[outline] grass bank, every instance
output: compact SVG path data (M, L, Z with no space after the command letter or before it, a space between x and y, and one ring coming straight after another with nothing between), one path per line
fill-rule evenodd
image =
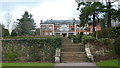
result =
M54 68L54 65L56 64L52 63L2 63L2 68Z
M98 62L97 65L101 67L102 68L120 68L120 59L113 59L115 60L110 60Z

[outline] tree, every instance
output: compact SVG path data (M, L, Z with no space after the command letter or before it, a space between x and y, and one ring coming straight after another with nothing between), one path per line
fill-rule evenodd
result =
M98 2L85 2L87 3L82 2L78 4L78 11L81 5L82 5L86 6L82 8L81 11L80 17L79 17L81 21L81 25L88 24L90 22L91 22L92 19L93 31L94 32L95 31L96 21L95 21L97 18L99 23L98 13L99 15L101 11L102 8L103 10L103 6L102 3Z
M11 36L17 36L17 33L15 29L13 31L12 29Z
M8 30L10 31L10 27L12 22L12 15L9 13L7 13L5 17L6 21L6 25Z
M2 35L0 36L5 37L6 37L10 35L8 29L5 28L3 24L2 26L0 23L0 28L2 28Z
M112 20L118 21L116 20L120 21L120 11L112 7L117 7L111 4L115 2L110 2L110 0L109 1L105 3L107 4L103 6L105 6L104 9L105 14L106 12L107 18L106 16L107 20L107 28L111 27L112 25L111 19Z
M113 20L118 21L116 20L120 21L120 10L115 10L111 13L113 14L112 17Z
M17 19L18 23L17 27L14 29L17 31L18 35L29 35L33 34L33 30L35 30L35 26L34 19L33 19L31 14L29 14L26 10L24 14L23 14L21 19Z
M35 31L35 35L40 35L40 28L37 28Z
M111 9L112 5L111 7L111 2L107 2L107 8L108 12L106 13L108 13L108 17L107 26L108 28L111 27Z
M6 26L9 31L9 32L15 28L17 24L16 21L15 23L12 17L12 15L9 11L5 16L5 24L3 25L7 25Z
M0 23L0 37L2 37L2 25Z
M114 6L110 4L114 2L107 2L107 5L102 4L104 3L96 2L80 2L78 5L78 10L79 10L81 5L84 6L80 11L81 12L80 17L79 17L81 21L81 25L83 25L92 21L91 20L93 21L93 31L95 31L94 26L95 28L96 23L95 19L96 20L99 20L96 22L100 23L101 20L102 21L104 20L102 19L107 20L103 22L105 23L101 23L103 25L104 24L105 26L107 22L107 26L108 28L111 27L111 19L118 20L120 21L120 11L113 8L111 7ZM100 17L99 19L99 15L103 15L103 18ZM105 15L107 16L104 16Z

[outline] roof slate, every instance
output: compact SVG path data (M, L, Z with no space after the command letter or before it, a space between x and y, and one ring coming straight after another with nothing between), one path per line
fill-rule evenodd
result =
M44 23L48 24L49 22L49 24L53 23L51 24L58 23L80 23L80 21L78 20L48 20L43 23L46 24Z

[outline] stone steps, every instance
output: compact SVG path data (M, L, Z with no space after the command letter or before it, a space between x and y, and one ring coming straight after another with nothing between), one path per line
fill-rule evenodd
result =
M84 52L85 51L85 47L82 45L76 44L78 45L63 45L62 48L62 52Z
M85 53L77 53L73 52L70 52L66 53L62 53L61 56L61 61L62 63L73 62L86 62L87 58L87 57Z
M70 60L72 59L68 60L61 60L61 63L75 63L86 62L86 57L85 59L81 58L82 59ZM74 59L76 58L71 58Z
M62 52L61 55L63 57L68 57L66 56L73 57L84 57L82 58L86 57L86 56L85 52Z
M82 48L86 48L82 45L62 45L62 48L78 48L76 47Z
M83 52L86 51L82 48L76 47L73 48L70 47L66 48L62 48L62 52Z
M73 62L86 62L87 58L86 60L86 57L74 56L63 56L65 57L61 57L61 61L62 63Z
M64 63L70 62L68 63L73 62L86 62L87 58L85 57L87 57L85 53L85 47L83 45L79 44L75 44L71 42L68 38L63 38L62 48L61 52L62 50L61 55L61 62Z
M62 45L62 48L75 48L79 47L84 48L84 46L82 45L75 45L69 44L66 44Z

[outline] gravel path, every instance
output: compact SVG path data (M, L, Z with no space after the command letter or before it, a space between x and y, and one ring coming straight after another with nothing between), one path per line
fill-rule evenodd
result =
M80 62L82 63L61 63L55 64L55 67L53 68L101 68L99 67L94 63L84 62Z

